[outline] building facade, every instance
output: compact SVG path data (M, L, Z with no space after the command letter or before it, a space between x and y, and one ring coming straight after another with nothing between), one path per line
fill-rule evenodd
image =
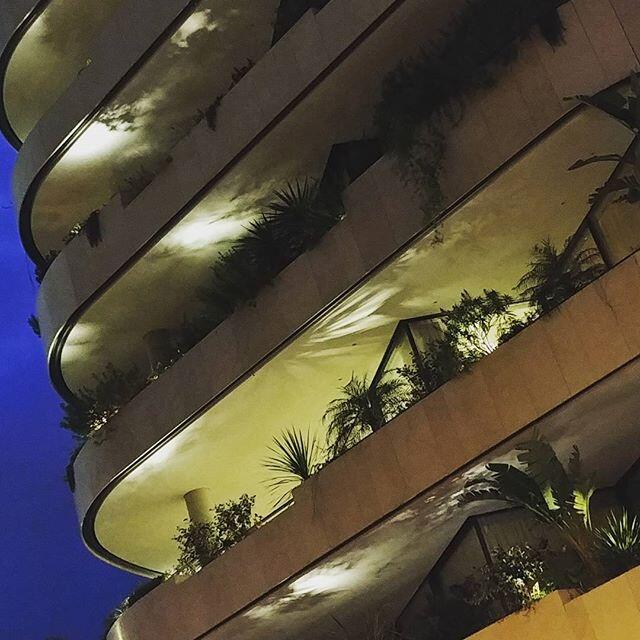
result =
M44 343L51 380L67 406L63 425L81 441L67 470L85 544L105 561L154 580L126 603L107 633L108 640L425 639L532 637L552 628L562 638L632 639L640 634L639 528L636 524L640 420L640 163L640 6L636 0L130 0L5 0L3 4L0 127L19 153L14 182L21 238L41 284L34 324ZM627 534L628 545L608 544L607 532ZM560 578L547 575L566 561L575 563ZM514 568L516 553L524 553L525 579ZM520 579L520 597L504 587ZM507 482L516 473L524 493Z

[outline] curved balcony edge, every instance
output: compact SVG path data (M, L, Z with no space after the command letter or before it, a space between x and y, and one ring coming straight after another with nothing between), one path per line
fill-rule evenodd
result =
M13 186L21 239L25 250L34 263L42 265L44 258L35 243L31 227L31 212L39 187L58 160L80 135L94 116L129 80L152 55L167 37L197 4L197 0L167 0L153 9L134 0L129 0L120 7L98 39L91 54L92 64L85 69L38 123L22 145L14 171ZM118 42L120 46L114 49L113 42Z
M181 620L175 640L189 640L212 632L312 565L401 510L418 497L509 443L608 380L615 389L620 374L637 387L637 367L640 360L640 253L635 253L559 306L553 313L540 319L479 362L467 374L451 380L341 456L296 489L292 505L183 584L167 583L143 598L115 624L129 628L121 637L154 638L160 629L174 628L168 616ZM87 494L77 500L85 533L90 528L92 518L120 476L105 481L95 492L97 502L86 503ZM95 476L91 470L99 467L107 451L101 447L88 447L77 460L77 476ZM216 604L194 616L176 614L190 610L204 589L216 589ZM283 540L298 539L306 542L285 555L274 553ZM355 488L371 486L371 468L387 480L364 496ZM233 594L227 595L214 585L234 583ZM143 463L140 456L128 469ZM257 566L255 573L246 571L247 566ZM170 600L171 607L160 606ZM612 339L601 341L602 334ZM344 491L347 484L355 490Z
M28 254L36 264L43 264L45 258L35 244L31 230L32 209L40 186L58 161L95 115L122 87L153 54L179 22L197 5L197 0L171 0L153 13L154 21L147 20L148 9L132 0L117 12L123 20L112 21L111 27L104 32L96 49L93 62L41 121L23 145L14 171L14 191L22 240ZM359 5L352 14L359 17L343 32L335 28L345 17L336 3L323 9L323 19L330 13L334 14L320 34L318 27L310 33L310 24L316 24L315 14L308 11L272 49L280 50L296 37L298 47L305 51L299 58L308 61L307 65L296 65L289 76L295 79L295 90L302 90L313 83L311 79L301 77L300 66L309 74L321 71L326 58L331 58L331 53L319 53L320 48L336 49L333 53L336 57L358 37L360 30L391 8L397 8L407 0L384 0L374 3L359 0ZM274 98L269 93L268 80L273 73L274 53L266 52L267 63L258 60L251 76L255 79L257 70L263 67L264 90L257 100L267 114L272 115ZM173 151L188 156L194 150L194 132L210 134L205 123L177 144ZM127 246L134 250L165 223L164 219L143 229L144 236L130 240ZM118 55L123 64L114 65L111 43L115 38L114 29L122 39L122 32L130 33ZM225 112L234 112L227 96L218 119L223 120ZM237 97L250 84L243 78L242 87L231 93ZM194 186L183 198L187 199L200 190ZM114 199L106 205L122 213L122 207L113 207ZM200 170L195 173L198 179L205 178ZM198 150L203 151L206 144L197 144ZM185 184L183 175L177 182ZM241 147L249 141L238 141ZM163 177L162 171L153 182ZM163 190L175 189L175 184ZM172 21L167 28L167 18ZM251 129L252 136L258 132Z
M37 0L34 5L34 0L14 0L3 12L3 19L0 26L0 130L5 137L16 150L20 149L23 143L14 130L7 116L4 100L4 88L6 72L11 58L23 36L52 0Z
M443 185L447 202L453 203L550 130L573 107L563 99L571 95L595 93L627 77L631 67L638 62L633 51L640 43L630 40L616 17L605 24L591 22L578 15L571 2L562 8L566 25L567 44L556 51L531 45L531 56L524 56L511 67L509 82L499 82L495 90L507 107L497 108L495 98L477 106L483 118L465 118L456 131L456 142L443 168L453 167L451 178ZM83 314L156 240L155 234L148 238L131 237L129 220L138 212L137 219L144 218L144 211L166 210L163 231L184 209L182 191L199 191L195 181L207 180L209 184L220 178L220 173L210 179L206 171L195 170L187 161L182 174L178 172L182 162L171 162L171 172L165 181L163 173L132 204L132 210L115 220L111 230L108 217L103 228L104 242L97 248L91 248L84 237L76 237L54 261L44 279L38 298L38 308L52 381L59 394L68 399L73 395L65 382L61 364L61 355L66 337ZM358 277L378 264L424 226L416 198L395 186L390 187L390 193L380 195L380 200L389 203L395 198L394 211L385 220L385 232L372 237L373 231L366 232L371 213L358 206L358 198L369 190L381 191L372 176L390 165L388 159L375 165L348 188L345 197L347 217L321 246L352 247L363 257L365 269L358 272ZM466 138L483 141L487 127L498 132L510 127L509 135L503 135L504 144L484 155L467 153L460 143ZM538 77L541 72L549 77L549 87L532 100L523 94L521 87L531 85L532 75ZM626 55L593 47L592 42L605 36L618 43ZM197 127L181 145L181 153L193 155L192 136L201 135ZM640 7L634 7L628 13L629 22L640 26ZM530 114L528 119L509 119L504 108ZM205 140L195 146L199 150L217 148ZM331 296L349 287L353 283L347 279ZM297 24L301 38L307 34L307 24ZM398 201L408 207L400 221ZM303 256L298 261L306 264L310 258ZM47 299L56 300L54 305L47 305ZM532 56L537 57L537 66L532 64ZM354 267L349 267L345 273L354 273ZM308 25L312 24L313 17L308 15Z
M214 132L203 122L175 147L172 161L125 211L113 199L101 216L103 242L97 247L90 247L82 235L73 239L53 261L46 273L38 297L38 306L53 384L60 395L67 398L72 396L58 363L65 337L85 309L119 278L171 226L181 217L206 189L223 177L241 158L309 93L365 39L377 24L384 22L405 0L382 0L374 5L367 0L359 0L360 13L346 33L333 28L343 14L335 8L332 14L322 14L322 24L313 12L307 12L296 24L252 69L225 98L218 116L219 124ZM270 78L279 71L278 53L282 46L303 51L304 55L292 57L291 86L275 98L270 90ZM244 104L252 104L260 116L250 119L251 125L225 127L227 115L233 118L239 113L245 121ZM236 131L231 142L223 137L226 130ZM48 308L45 300L50 297L57 303ZM132 229L130 221L134 216L138 223ZM210 141L212 136L219 136L217 145ZM327 52L319 54L319 46L327 47ZM323 11L342 4L330 3ZM194 167L194 148L199 163ZM300 66L299 59L308 61Z

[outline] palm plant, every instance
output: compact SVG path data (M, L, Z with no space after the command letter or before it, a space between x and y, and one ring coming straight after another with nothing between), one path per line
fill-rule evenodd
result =
M548 312L598 277L606 270L597 249L589 248L578 251L574 250L572 238L567 238L562 250L558 251L548 238L533 247L529 269L518 281L516 289L524 299L530 300L539 314Z
M271 455L263 461L263 466L275 475L268 483L269 490L274 493L284 490L273 506L278 506L290 495L291 489L309 478L318 471L322 464L321 459L321 453L316 436L312 436L308 430L305 435L301 430L294 428L284 430L280 436L273 438L273 444L269 449Z
M234 245L231 249L220 255L218 260L211 268L212 278L211 283L206 292L203 292L203 298L211 308L213 313L224 317L233 312L239 303L254 299L271 275L260 266L248 259L247 252L242 250L238 245Z
M603 571L595 559L590 504L591 498L595 490L593 477L584 474L578 449L574 446L566 468L561 463L551 445L542 438L536 437L531 441L520 444L516 449L520 452L517 457L521 468L505 463L489 463L486 468L489 473L471 480L467 485L460 499L461 504L490 500L499 500L528 510L541 522L555 529L578 555L586 571L586 581L594 583Z
M296 256L316 244L320 238L342 218L344 213L341 205L332 198L325 198L315 181L306 179L301 182L287 183L286 187L274 191L274 199L266 206L264 217L273 228L275 237L287 247Z
M295 258L294 253L280 241L274 227L263 214L260 219L252 221L246 228L247 233L237 240L236 247L246 255L248 260L257 267L273 274L277 274Z
M398 378L382 379L374 386L370 387L366 376L359 378L353 374L349 382L340 388L343 395L330 403L323 417L323 421L327 428L327 441L328 449L331 459L339 456L371 432L379 429L389 420L396 416L407 406L407 391L406 384Z

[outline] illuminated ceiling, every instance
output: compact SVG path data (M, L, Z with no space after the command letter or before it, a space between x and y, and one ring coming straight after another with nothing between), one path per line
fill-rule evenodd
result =
M622 151L630 142L631 133L613 120L594 110L583 110L500 175L429 234L414 243L336 307L123 479L100 508L95 527L99 542L112 553L138 565L165 570L176 560L171 536L186 514L181 496L193 488L209 486L215 502L223 502L247 492L257 495L257 512L268 513L274 500L263 483L268 477L261 465L273 436L292 425L311 429L324 438L320 420L328 403L338 395L337 387L347 382L352 373L372 375L399 319L440 311L455 302L464 288L475 294L488 287L508 293L526 269L531 246L548 236L558 246L575 230L586 213L589 194L607 178L611 166L594 165L580 172L566 172L575 159L606 149ZM178 395L187 387L175 388Z
M32 211L32 227L35 243L42 255L62 247L62 240L75 223L85 220L93 210L99 209L117 193L131 189L131 184L157 172L167 160L173 146L194 126L200 113L229 88L235 68L244 66L248 59L258 61L270 46L273 20L279 0L201 0L192 14L127 82L114 99L105 105L60 158L38 188Z
M529 429L409 503L366 532L351 541L204 637L208 640L261 640L268 638L315 640L347 640L342 627L359 639L363 628L374 623L392 623L401 611L467 517L503 505L487 503L460 508L454 500L467 480L481 470L486 462L499 460L514 462L513 448L520 442L532 438L533 428ZM584 468L596 471L598 487L612 486L640 456L640 443L637 417L640 411L638 391L640 363L636 362L624 368L543 419L537 425L539 432L553 444L560 458L566 461L573 445L579 445ZM169 615L175 616L180 610L176 601Z
M424 25L433 8L417 1L408 3L317 87L204 195L183 218L140 258L85 311L66 339L62 352L61 367L66 384L72 389L91 384L93 373L102 371L109 361L123 370L135 363L142 372L148 367L142 336L154 329L175 329L201 309L201 292L209 282L209 268L234 239L244 233L244 226L257 215L261 204L268 200L273 189L284 186L287 182L321 175L332 146L337 143L360 139L370 131L373 107L377 102L381 79L400 59L414 52L425 39ZM224 144L225 131L219 127L211 142Z
M90 53L92 45L104 25L120 6L123 0L50 0L41 13L22 36L8 63L3 89L3 99L8 120L20 140L24 140L47 110L51 107L73 81L90 63Z

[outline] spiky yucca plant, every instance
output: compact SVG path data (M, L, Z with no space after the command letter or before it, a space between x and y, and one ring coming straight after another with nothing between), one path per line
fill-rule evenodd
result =
M539 314L548 312L585 286L604 273L606 269L597 250L589 248L575 252L569 237L565 242L562 250L558 251L548 238L533 247L529 269L518 281L516 289L523 298L530 300Z
M247 226L245 234L233 243L231 247L220 254L211 269L212 277L209 286L202 290L201 297L207 308L206 315L217 323L233 312L238 305L255 299L261 289L269 283L289 264L302 253L317 243L327 231L343 217L343 207L339 196L320 189L315 181L307 179L291 183L273 193L273 199L264 209L261 216Z
M321 237L343 217L343 209L339 202L333 201L320 191L318 183L307 178L302 181L297 180L293 183L289 183L283 188L274 191L274 198L267 206L264 213L265 220L272 226L274 235L291 252L296 255L308 249L317 243Z
M309 431L305 433L298 429L292 427L283 431L281 435L273 438L273 444L269 449L271 455L263 461L263 466L275 475L267 484L272 493L282 492L273 506L278 506L289 496L292 489L317 472L322 465L321 451L316 436L312 436Z
M627 510L623 509L620 514L610 512L607 518L606 525L595 530L596 543L603 555L605 560L611 564L616 572L625 571L637 565L640 561L640 521L637 516L630 517Z
M327 428L327 444L330 457L334 458L342 454L368 434L380 428L389 420L397 415L407 406L407 385L399 378L381 379L375 387L370 388L367 376L359 378L353 374L349 382L340 388L343 395L330 403L323 417L323 421Z
M246 228L246 234L237 239L236 246L246 256L247 260L258 268L274 275L278 273L294 259L295 255L283 242L279 241L274 225L270 223L264 213L260 218L251 222Z

